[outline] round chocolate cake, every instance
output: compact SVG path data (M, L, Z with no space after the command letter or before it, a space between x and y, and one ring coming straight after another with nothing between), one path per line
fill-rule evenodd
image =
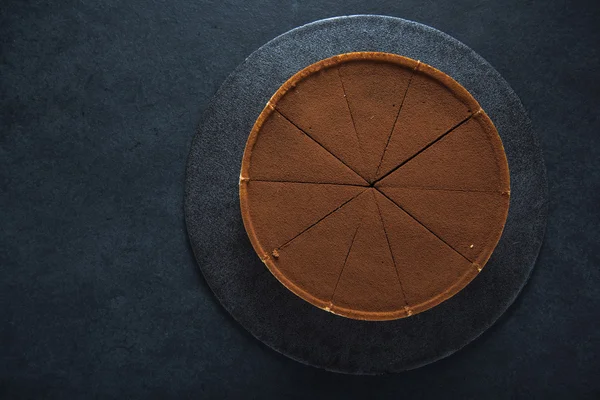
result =
M472 96L452 78L426 64L393 54L367 52L344 54L320 61L295 74L273 96L257 119L246 144L240 179L240 198L244 225L256 252L276 278L294 293L317 307L350 318L373 320L386 320L406 317L432 308L464 288L484 267L500 238L508 211L510 190L508 166L501 140L493 124Z

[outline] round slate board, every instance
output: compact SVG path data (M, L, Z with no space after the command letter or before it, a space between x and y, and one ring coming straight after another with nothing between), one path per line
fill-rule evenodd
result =
M452 37L425 25L397 18L378 16L352 16L321 20L292 30L272 40L250 55L226 80L214 98L194 139L188 161L185 200L185 213L189 237L198 263L209 285L222 304L242 326L267 345L287 356L310 365L341 372L363 374L394 372L415 368L443 358L458 350L477 337L494 323L515 299L529 277L542 243L546 217L547 187L545 169L538 141L520 100L498 72L472 50ZM393 53L420 60L441 70L462 84L476 99L494 122L503 141L509 164L511 180L511 201L508 218L501 240L485 268L467 287L449 300L430 310L408 318L393 321L375 322L352 320L325 312L296 297L274 278L254 252L244 229L239 208L238 183L242 157L247 137L256 119L272 94L297 71L320 60L337 54L356 51L377 51Z

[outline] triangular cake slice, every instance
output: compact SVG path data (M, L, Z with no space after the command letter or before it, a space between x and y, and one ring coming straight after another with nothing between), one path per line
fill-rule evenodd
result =
M342 64L339 68L346 96L359 140L369 172L368 178L373 179L381 161L381 157L394 127L399 110L403 101L412 75L417 64L416 60L402 65L372 60L358 60Z
M412 79L396 124L383 158L378 174L379 178L384 175L450 130L479 109L479 105L468 93L465 89L443 73L425 64L421 63Z
M441 302L449 298L465 286L478 272L476 266L454 250L424 227L382 194L377 193L376 198L383 219L386 232L403 289L411 313L417 313Z
M244 156L248 158L243 164L242 179L277 181L300 181L304 182L367 185L361 177L278 113L273 110L260 125L260 135L253 138L254 142L249 144L249 149Z
M302 79L286 91L280 93L278 98L271 101L275 104L276 109L307 134L313 138L363 177L367 176L368 171L366 167L345 96L340 76L337 68L324 68Z
M442 240L472 262L480 266L485 264L493 251L501 235L508 211L509 199L508 195L498 192L472 192L385 187L380 189L385 195ZM501 229L490 229L492 225Z
M250 181L243 183L244 199L242 205L249 214L248 222L245 228L258 236L264 252L261 257L265 256L297 235L365 190L361 187L322 184L300 183L287 183Z
M364 216L364 210L370 199L367 193L363 193L324 218L304 232L274 251L265 261L272 266L271 270L283 284L295 293L309 299L322 308L329 308L336 284L343 269L357 229Z
M485 113L481 111L464 123L400 167L379 182L377 186L407 187L488 191L509 191L509 176L506 158L501 141L492 123Z
M353 242L333 298L332 312L343 308L344 315L352 315L357 318L364 318L364 314L392 314L395 318L407 315L406 303L380 215L372 193L369 193L370 200L364 210L364 215Z

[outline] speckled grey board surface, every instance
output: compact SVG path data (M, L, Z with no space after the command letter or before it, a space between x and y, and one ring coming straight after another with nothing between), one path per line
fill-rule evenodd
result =
M377 16L353 16L328 19L306 25L281 35L254 52L229 76L216 95L206 113L193 142L188 161L185 206L188 231L196 259L208 283L221 303L242 326L264 343L285 355L304 363L331 370L350 373L373 374L412 369L448 356L474 339L494 323L514 300L525 284L535 263L543 239L546 215L547 184L544 165L538 141L519 99L502 77L484 60L468 47L444 33L421 24L397 18ZM431 310L406 319L383 322L356 321L326 313L301 300L286 289L272 276L254 253L242 224L238 198L238 178L244 146L252 125L267 101L282 83L303 67L330 56L351 51L383 51L418 59L447 73L469 90L496 125L505 147L511 175L511 204L505 230L495 252L481 274L457 295Z

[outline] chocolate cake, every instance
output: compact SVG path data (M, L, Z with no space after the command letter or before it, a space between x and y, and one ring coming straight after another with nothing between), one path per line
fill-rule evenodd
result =
M257 119L246 144L240 178L240 199L244 225L254 248L273 275L292 292L316 306L339 315L355 319L384 320L406 317L434 307L463 289L484 267L500 238L508 211L510 193L508 167L501 141L492 122L471 95L459 84L443 73L421 62L392 54L368 52L344 54L320 61L295 74L273 96Z

